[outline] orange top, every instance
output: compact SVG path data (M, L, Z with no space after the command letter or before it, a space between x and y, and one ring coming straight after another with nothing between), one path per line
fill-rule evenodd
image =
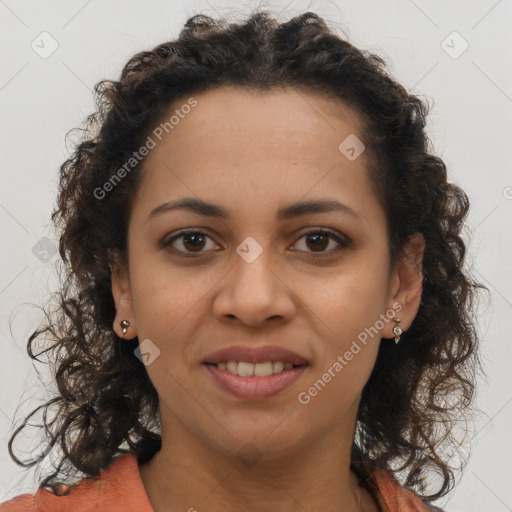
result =
M27 494L20 495L0 505L0 512L131 512L154 512L147 495L140 476L137 459L134 454L122 454L107 469L100 472L100 477L96 479L85 479L76 484L67 495L57 496L43 487L39 488L35 495ZM376 470L373 475L375 486L374 494L382 512L430 512L436 509L430 507L419 498L413 491L402 488L392 475L384 470Z

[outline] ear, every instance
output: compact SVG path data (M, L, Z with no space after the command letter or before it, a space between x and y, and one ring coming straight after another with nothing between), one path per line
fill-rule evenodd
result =
M135 317L132 300L129 276L127 265L121 258L116 256L112 260L110 265L111 271L111 278L112 294L114 299L116 310L116 314L113 325L113 329L119 337L126 339L132 339L136 337L136 328ZM130 325L127 328L126 334L123 334L123 329L121 323L123 320L128 321Z
M425 243L423 236L419 233L415 233L409 239L405 247L403 256L397 260L390 279L390 289L388 307L396 311L395 317L400 319L402 328L404 332L409 329L418 311L420 305L423 288L422 284L423 278L422 266ZM382 337L387 338L394 338L392 330L395 325L392 318L385 326L382 331Z

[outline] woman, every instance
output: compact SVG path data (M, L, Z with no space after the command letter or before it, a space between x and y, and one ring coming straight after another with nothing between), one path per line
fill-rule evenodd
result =
M282 24L261 10L239 25L198 15L189 19L178 39L132 57L118 80L97 84L98 107L72 157L62 165L58 204L51 218L62 231L59 251L67 267L56 314L48 314L48 325L31 336L28 349L39 335L49 333L54 343L43 352L53 354L59 395L44 406L58 408L53 422L44 418L49 446L62 449L59 462L34 495L20 495L2 506L2 510L215 511L305 510L374 512L441 510L430 503L450 492L455 476L441 449L459 444L451 429L471 405L478 362L478 341L471 318L473 299L480 286L464 270L465 245L459 235L469 208L466 193L448 181L443 160L429 153L425 130L427 107L389 76L380 57L360 51L334 33L319 16L308 12ZM428 494L427 477L440 475L441 487ZM14 455L11 444L23 425L11 437L8 449L16 462L29 467Z

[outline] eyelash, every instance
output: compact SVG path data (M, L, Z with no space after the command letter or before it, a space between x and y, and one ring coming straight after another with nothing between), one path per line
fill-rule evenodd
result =
M313 229L301 235L298 240L313 235L327 235L341 246L335 249L318 253L306 251L308 255L316 258L329 256L331 254L349 246L349 241L345 237L341 237L331 230L323 229ZM163 241L161 245L162 248L169 246L178 239L191 234L205 236L213 240L207 233L194 229L187 229L179 232L173 237L167 241ZM178 251L179 255L185 257L195 257L200 256L203 252L192 253L192 252L187 253L182 251Z

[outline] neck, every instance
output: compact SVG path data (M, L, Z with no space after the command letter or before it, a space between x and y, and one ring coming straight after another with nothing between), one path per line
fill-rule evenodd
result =
M298 510L321 510L327 512L378 512L379 508L369 493L358 485L357 477L350 471L350 449L352 441L342 444L339 430L296 452L272 457L257 453L248 446L243 455L229 454L213 448L188 432L180 432L179 436L162 436L162 449L148 462L140 467L140 474L149 499L155 512L193 511L226 512L243 510L250 512L265 510L281 511Z

